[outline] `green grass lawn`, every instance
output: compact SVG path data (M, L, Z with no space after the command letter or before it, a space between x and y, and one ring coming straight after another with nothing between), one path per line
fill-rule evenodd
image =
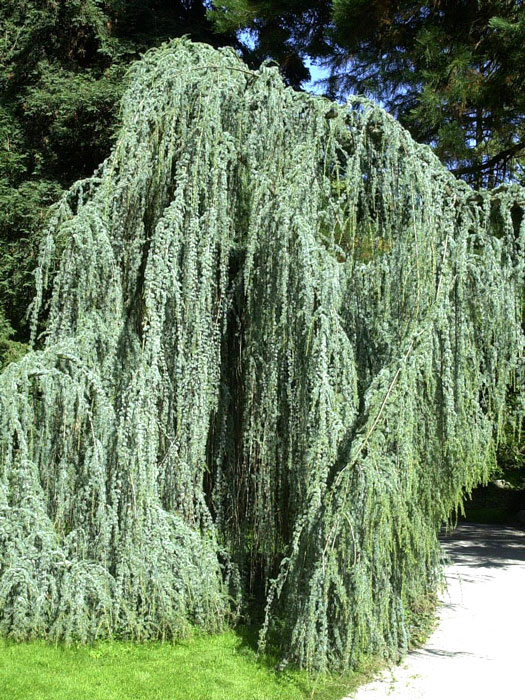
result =
M326 675L315 677L299 671L275 672L275 660L259 658L240 633L226 632L216 636L198 636L179 643L148 643L104 642L89 646L57 646L43 642L19 643L0 640L0 697L4 700L302 700L308 698L318 700L338 700L366 679L372 669L343 677Z

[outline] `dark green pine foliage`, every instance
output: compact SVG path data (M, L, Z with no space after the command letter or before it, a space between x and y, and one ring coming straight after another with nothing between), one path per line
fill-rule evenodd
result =
M523 128L525 112L524 64L525 9L522 0L388 0L220 0L209 13L219 30L248 30L253 56L278 59L288 82L296 86L309 77L308 59L319 60L330 73L324 85L328 95L364 94L380 100L417 141L431 144L441 161L472 185L490 187L509 181L524 182L525 133Z
M17 341L28 341L27 307L34 294L34 272L42 232L49 208L75 180L88 176L109 155L113 141L119 102L125 88L127 67L147 49L170 38L188 34L199 41L232 43L232 33L216 37L206 16L206 7L201 0L13 0L3 0L0 6L0 314L5 315L13 329ZM13 358L0 342L0 366Z
M488 475L506 418L505 395L523 360L522 306L525 259L524 192L515 186L477 193L451 176L427 147L417 145L391 117L370 102L354 99L344 107L285 88L276 68L247 69L234 52L179 40L147 54L134 68L122 108L122 126L111 155L90 178L76 183L57 206L42 249L32 321L48 315L44 347L7 366L0 378L0 632L16 639L45 638L86 641L107 636L141 639L179 637L191 624L213 631L230 622L254 596L262 614L261 644L277 643L284 658L313 669L350 667L368 653L394 658L408 646L407 613L441 580L437 530L460 507L465 494Z
M490 187L509 180L523 182L523 157L525 150L523 80L523 33L525 11L521 0L436 0L432 3L406 0L363 2L359 0L333 0L334 42L342 48L334 53L331 87L381 95L388 107L417 140L432 144L440 160L472 185Z
M34 292L33 274L38 254L39 238L49 205L58 199L64 189L80 177L87 177L110 152L111 124L122 92L123 64L131 52L118 51L118 43L111 37L108 27L110 17L101 4L92 0L74 0L68 3L45 0L37 3L26 0L5 0L0 9L0 202L0 304L15 329L19 340L27 340L28 329L25 312Z

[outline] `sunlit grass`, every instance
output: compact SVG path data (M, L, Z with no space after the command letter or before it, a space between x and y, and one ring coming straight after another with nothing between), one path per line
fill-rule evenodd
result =
M373 668L358 674L313 676L301 671L275 671L275 659L258 657L253 648L240 633L226 632L216 636L197 636L179 643L150 643L104 642L89 646L58 646L42 642L18 643L0 640L0 697L4 700L302 700L308 698L319 700L339 700L364 680Z

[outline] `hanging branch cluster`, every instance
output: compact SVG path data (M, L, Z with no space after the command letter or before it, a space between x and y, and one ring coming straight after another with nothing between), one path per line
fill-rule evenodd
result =
M369 653L391 657L408 647L407 613L439 581L440 559L436 533L473 486L487 478L506 416L506 392L515 379L525 344L522 325L525 234L522 191L512 187L477 193L455 179L378 106L354 98L344 107L285 88L274 67L250 73L232 52L178 40L148 54L134 68L122 108L122 127L112 155L91 179L77 183L58 205L42 251L33 312L34 328L45 319L44 347L11 364L0 377L0 633L19 639L44 638L86 641L105 636L139 639L178 637L193 625L217 631L254 597L263 613L261 644L274 639L289 660L316 669L353 666Z

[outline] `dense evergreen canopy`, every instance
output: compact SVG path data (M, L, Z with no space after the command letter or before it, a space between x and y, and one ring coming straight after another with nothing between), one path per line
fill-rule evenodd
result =
M46 318L44 347L9 365L0 378L0 632L20 640L36 637L83 641L109 635L138 639L176 637L193 624L212 631L229 622L253 600L261 613L261 644L274 639L284 657L309 668L348 667L370 652L392 657L407 647L407 618L415 604L439 581L440 557L436 533L473 486L487 477L506 416L505 399L523 360L522 310L525 261L524 191L514 186L479 192L454 179L426 146L420 146L384 111L365 100L353 99L344 107L285 88L276 68L247 69L233 51L179 40L148 53L134 68L122 108L122 126L112 153L91 178L77 182L58 204L42 250L33 313L34 330Z
M212 15L218 28L229 31L233 28L248 32L253 55L277 59L290 83L298 86L308 72L308 63L312 58L322 62L329 72L326 88L330 94L365 94L381 100L418 141L431 144L440 159L459 175L475 186L492 186L510 180L524 183L525 133L523 127L525 117L524 64L525 8L521 0L365 0L223 0L213 3Z
M193 39L211 44L236 43L235 37L227 32L218 37L206 15L205 3L200 0L3 0L0 4L0 203L0 369L23 348L6 339L12 325L15 341L27 341L29 331L25 313L34 292L33 277L43 224L49 208L74 181L88 176L109 154L114 140L120 100L126 86L126 72L129 65L148 49L172 38L190 34Z

